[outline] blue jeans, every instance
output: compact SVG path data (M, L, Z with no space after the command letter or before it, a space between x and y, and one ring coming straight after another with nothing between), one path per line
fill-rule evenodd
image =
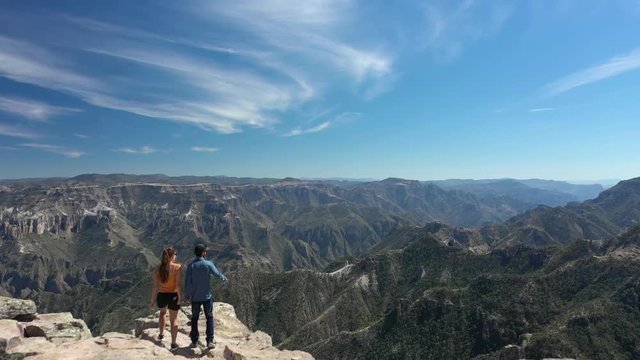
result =
M197 343L199 338L198 323L201 307L205 308L204 309L204 313L206 318L206 341L209 342L213 341L214 335L213 307L213 298L205 301L200 302L192 301L191 306L192 311L191 328L190 336L193 343Z

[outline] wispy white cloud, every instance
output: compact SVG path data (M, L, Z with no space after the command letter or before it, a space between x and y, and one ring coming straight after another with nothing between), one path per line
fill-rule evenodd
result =
M18 138L31 139L36 139L41 137L41 135L37 133L18 127L4 124L0 124L0 136L14 137Z
M198 77L198 70L205 70L207 66L182 61L179 56L174 62L169 58L165 59L168 63L163 67L188 74L183 80L193 93L206 87L213 91L219 89L223 96L216 98L215 94L207 93L210 97L190 99L186 98L162 99L163 101L143 99L137 101L126 99L126 86L120 84L96 80L75 72L72 65L59 60L59 56L34 45L0 36L0 75L16 81L35 85L64 92L76 96L93 105L132 113L149 117L191 123L208 130L214 130L224 133L238 132L241 125L265 126L275 121L265 111L287 107L294 94L294 89L283 90L266 79L258 79L220 70L216 73L207 72ZM159 66L163 54L156 54L157 58L147 55L139 60ZM139 93L154 93L152 89L142 87Z
M554 108L546 107L542 107L544 108L532 108L527 111L531 112L545 112L554 110Z
M614 57L606 62L571 74L553 82L543 87L542 91L545 96L556 96L573 89L579 87L615 76L640 68L640 49L636 49L627 55Z
M339 70L358 82L386 77L392 73L393 62L391 54L378 50L360 48L340 39L340 29L350 22L352 16L358 13L351 0L313 0L302 3L292 0L264 0L257 7L256 2L241 0L208 6L210 19L217 22L221 18L251 34L258 46L263 47L265 52L277 53L286 59L292 56L304 58L306 62L313 64L315 71L320 71L324 68ZM296 67L295 63L288 63L290 67Z
M327 121L313 127L304 129L302 128L298 128L294 129L287 133L283 135L287 137L298 136L306 134L319 132L324 130L330 127L331 123Z
M322 91L333 86L347 87L368 99L390 89L394 80L393 57L377 40L365 47L352 40L348 30L356 12L352 0L312 0L303 4L290 0L267 0L259 3L241 0L213 5L207 2L198 3L199 21L209 22L212 30L208 33L187 28L179 32L172 32L169 27L151 31L98 20L59 14L20 14L23 23L33 18L43 29L27 41L0 35L0 76L16 81L58 91L78 98L92 105L158 119L188 123L209 131L236 133L248 127L271 128L280 121L282 114L292 110L299 111L313 101L324 102ZM109 70L95 72L86 63L87 57L103 56ZM60 113L61 108L49 108L30 116L42 118ZM176 16L193 17L193 13L183 13L183 7L175 11ZM56 36L54 48L49 34L62 32L65 36ZM123 61L129 62L125 77L121 71ZM1 20L12 21L15 16L0 16ZM224 33L215 33L220 26L224 24ZM132 65L141 71L128 71ZM227 35L241 32L242 37ZM85 51L85 55L78 56L78 50ZM236 57L234 61L228 61L228 56Z
M15 40L0 35L0 75L15 81L39 86L70 93L76 93L83 90L104 88L103 83L77 73L70 69L70 64L66 63L53 53L47 50L23 41Z
M78 158L86 154L85 152L61 146L45 144L37 143L25 143L20 145L21 146L40 150L57 154L60 154L70 158Z
M13 151L17 150L17 148L8 146L0 146L0 150L7 151Z
M54 116L66 114L81 111L78 109L51 105L46 103L22 98L8 97L0 96L0 111L16 114L27 119L42 121Z
M299 126L283 134L284 137L290 137L303 135L312 133L316 133L327 129L333 127L351 123L361 118L362 114L358 112L343 112L336 114L335 112L335 108L328 108L316 114L309 119L308 119L307 123L313 123L317 121L323 121L317 125Z
M138 148L130 147L124 147L116 149L114 151L127 153L134 154L150 154L154 153L158 151L156 148L149 146L143 146Z
M75 133L72 135L81 139L87 139L90 137L88 136L83 134L77 133Z
M423 34L423 44L439 60L449 60L461 54L468 43L490 36L500 30L504 24L512 15L514 3L506 1L488 1L466 0L458 1L440 0L426 2L424 11L426 28Z
M192 147L191 150L195 152L210 152L210 153L219 151L219 149L214 147L202 147L196 146L198 147Z
M246 17L262 24L286 24L287 26L324 28L329 27L338 22L344 19L353 2L349 0L310 0L306 1L302 4L293 0L262 0L258 6L254 1L243 0L239 0L233 2L222 4L216 9L212 9L219 13L227 15L231 17Z
M143 46L138 49L131 47L121 47L110 49L91 49L90 51L150 66L174 74L180 83L201 94L202 99L186 99L181 103L150 106L102 96L94 97L94 102L127 110L140 114L153 117L163 117L180 121L192 122L205 127L209 127L223 133L239 132L238 126L246 125L260 127L273 124L276 120L268 112L285 110L295 103L306 99L311 93L306 87L267 78L258 74L225 68L212 61L179 54L173 54L153 47Z

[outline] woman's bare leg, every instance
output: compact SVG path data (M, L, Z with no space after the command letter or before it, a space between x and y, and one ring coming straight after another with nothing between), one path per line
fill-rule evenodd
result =
M170 308L169 313L170 317L171 335L171 343L174 344L176 343L177 333L178 332L177 319L178 311L176 310L171 310Z
M165 325L165 317L167 309L167 307L165 307L160 309L159 322L159 332L160 336L162 336L164 331Z

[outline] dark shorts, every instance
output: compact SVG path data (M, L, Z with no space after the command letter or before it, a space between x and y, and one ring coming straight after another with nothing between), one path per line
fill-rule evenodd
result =
M157 296L157 304L158 308L162 308L167 307L171 310L180 310L180 306L178 303L178 297L177 293L158 293Z

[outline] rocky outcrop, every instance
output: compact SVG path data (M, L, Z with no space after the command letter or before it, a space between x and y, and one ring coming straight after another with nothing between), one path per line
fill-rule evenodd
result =
M81 359L135 359L139 360L156 359L208 358L234 360L313 360L312 356L305 352L297 351L282 351L272 346L271 337L262 331L253 332L237 319L233 306L223 303L215 303L214 308L216 348L207 349L201 341L194 348L190 347L191 341L189 337L191 313L189 307L179 311L178 322L179 333L177 339L178 349L170 351L170 341L169 322L167 317L164 341L159 339L159 313L136 320L136 327L131 334L112 332L93 338L83 320L73 318L70 313L35 314L35 306L26 313L21 310L19 316L30 315L24 321L0 319L0 359L58 360ZM19 300L8 298L0 298L0 308L15 308L16 304L26 305ZM205 321L203 314L197 323L204 337Z
M74 319L70 313L55 313L51 314L41 314L36 316L35 320L22 323L25 337L44 337L49 341L57 345L64 343L91 338L92 335L84 321L79 319Z
M7 319L26 320L33 319L36 313L36 306L34 302L30 300L23 300L0 296L0 319Z
M189 307L183 307L178 314L178 334L176 342L179 347L174 353L188 358L197 357L210 357L231 360L256 360L260 359L287 360L313 360L312 356L306 352L298 351L280 350L272 346L272 341L269 335L260 331L253 332L237 318L234 307L225 303L215 302L214 307L214 337L217 344L214 349L204 349L204 333L206 326L206 321L202 313L198 322L200 336L198 347L193 348L189 347L191 341L188 335L191 328L191 312ZM159 346L167 348L170 346L170 336L167 319L167 326L164 340L158 340L159 330L158 313L144 318L136 319L136 325L135 334Z

